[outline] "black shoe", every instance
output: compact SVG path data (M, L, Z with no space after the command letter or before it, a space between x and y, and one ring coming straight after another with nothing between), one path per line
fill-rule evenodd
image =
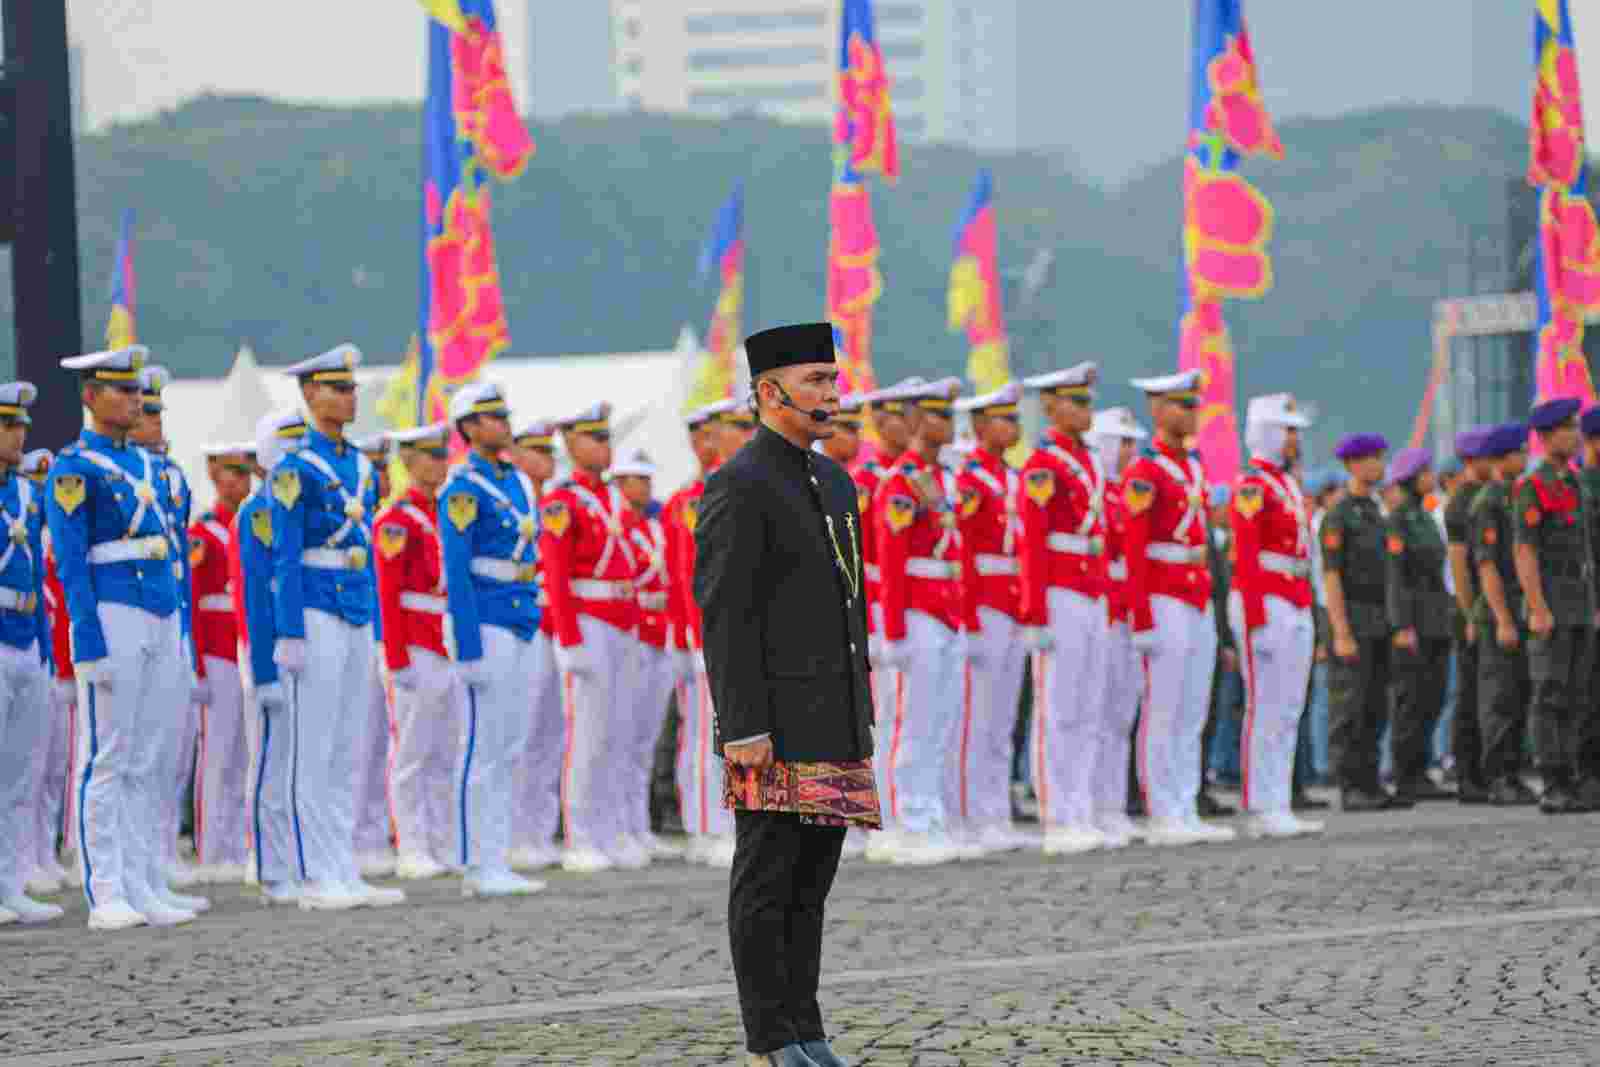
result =
M748 1067L819 1067L816 1061L806 1054L801 1044L791 1044L772 1052L764 1054L750 1054L747 1059Z
M1198 794L1196 802L1197 812L1202 818L1220 818L1233 816L1237 814L1237 809L1230 805L1224 804L1213 797L1208 791L1202 790Z
M1317 799L1302 791L1297 791L1291 796L1291 811L1311 811L1328 809L1331 805L1328 801Z
M1395 796L1407 798L1414 802L1452 800L1457 799L1457 794L1436 784L1429 778L1424 775L1396 786Z
M1578 784L1575 790L1575 794L1580 804L1587 810L1591 811L1600 810L1600 777L1590 775L1583 778Z
M1412 795L1401 793L1386 795L1385 810L1408 810L1414 807L1416 802Z
M1537 804L1540 798L1516 776L1508 775L1496 780L1489 788L1488 803L1498 806L1525 806Z
M1551 782L1544 791L1539 800L1539 809L1547 815L1580 813L1586 810L1581 804L1573 791L1569 782L1558 778Z
M801 1048L819 1067L849 1067L846 1061L837 1056L825 1040L815 1040L802 1043Z
M1376 791L1354 788L1341 789L1340 800L1340 809L1345 812L1364 812L1385 810L1391 806L1393 799L1381 790Z
M1460 804L1484 804L1490 802L1490 787L1481 781L1474 779L1461 778L1458 782L1456 797Z

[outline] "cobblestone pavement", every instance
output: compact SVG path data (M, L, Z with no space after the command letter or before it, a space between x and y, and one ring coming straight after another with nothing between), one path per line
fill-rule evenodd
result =
M1550 819L1532 811L1430 805L1407 814L1333 816L1325 839L1121 852L1055 860L1030 852L926 871L846 864L830 904L824 1006L839 1050L858 1065L1039 1065L1067 1063L1584 1064L1600 1061L1600 895L1594 868L1600 815ZM251 889L213 887L214 911L187 928L106 935L85 931L81 901L68 896L68 919L42 928L0 927L0 1063L192 1063L739 1064L742 1045L726 957L724 874L661 864L645 872L595 878L553 875L548 893L518 902L464 901L451 880L409 885L405 907L330 915L266 909Z

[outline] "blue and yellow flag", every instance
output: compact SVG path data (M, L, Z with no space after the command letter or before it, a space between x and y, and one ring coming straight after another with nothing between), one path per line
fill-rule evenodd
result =
M137 343L136 314L137 290L134 260L134 240L135 210L129 207L124 213L115 256L110 293L111 308L105 335L108 348L116 349Z
M704 359L689 397L689 408L697 408L732 396L737 376L736 353L741 340L745 249L743 236L744 188L740 181L719 210L701 252L698 267L702 279L715 272L719 285L708 328Z

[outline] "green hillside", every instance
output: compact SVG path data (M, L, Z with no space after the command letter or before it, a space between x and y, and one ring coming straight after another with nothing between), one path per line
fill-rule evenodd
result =
M83 139L79 156L86 333L97 338L107 311L106 291L118 219L127 204L139 209L140 333L179 374L219 374L240 342L249 342L266 362L285 362L348 337L378 359L397 358L414 328L417 296L418 117L412 108L321 109L246 98L200 98L172 113ZM515 352L541 354L668 347L684 320L702 329L712 294L693 271L708 220L736 178L747 180L748 328L821 314L829 152L823 129L749 118L717 122L630 114L574 118L534 129L539 154L521 179L496 191L497 236ZM1508 181L1522 171L1526 134L1518 124L1490 111L1415 108L1290 123L1281 128L1289 158L1250 164L1252 176L1277 204L1276 289L1262 302L1232 309L1243 394L1288 387L1313 399L1325 414L1320 440L1356 424L1397 432L1408 424L1423 382L1431 301L1465 281L1459 266L1469 224L1501 232ZM1100 359L1110 381L1170 366L1177 280L1178 166L1176 159L1112 194L1083 183L1046 156L991 156L940 146L909 149L901 182L875 193L887 288L877 318L878 373L960 372L964 345L944 331L944 293L953 224L979 165L995 170L1004 272L1018 274L1040 247L1057 253L1056 277L1029 322L1013 322L1019 369L1027 372L1085 358ZM9 279L0 286L0 318L9 318ZM0 339L0 365L12 363L8 329Z

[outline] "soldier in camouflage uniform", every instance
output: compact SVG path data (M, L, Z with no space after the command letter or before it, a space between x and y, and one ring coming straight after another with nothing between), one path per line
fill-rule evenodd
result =
M1390 664L1394 698L1392 706L1390 739L1397 796L1414 801L1453 798L1453 793L1438 786L1427 776L1429 740L1441 715L1448 679L1451 632L1451 597L1445 585L1446 546L1442 532L1423 504L1432 489L1431 453L1426 449L1413 448L1400 451L1390 468L1388 482L1400 490L1398 506L1387 516L1385 597L1391 637Z
M1527 632L1522 623L1522 598L1513 558L1514 537L1509 493L1525 467L1528 430L1524 423L1507 423L1490 430L1482 450L1493 465L1493 473L1477 494L1471 507L1468 538L1478 592L1472 607L1472 625L1476 633L1479 701L1476 711L1483 745L1479 764L1489 787L1489 802L1498 805L1536 804L1538 798L1520 778L1521 745L1531 693L1525 649ZM1459 704L1457 719L1471 709Z
M1584 810L1576 794L1575 764L1579 724L1593 662L1596 609L1593 550L1588 514L1577 477L1569 466L1579 447L1578 399L1563 398L1536 405L1528 418L1546 453L1546 460L1517 482L1513 494L1514 559L1526 606L1529 668L1533 691L1530 713L1534 725L1536 760L1545 785L1539 808L1550 815Z
M1485 426L1465 430L1456 435L1456 453L1462 464L1462 475L1444 510L1448 565L1453 578L1454 600L1451 623L1457 681L1456 711L1453 717L1451 744L1457 776L1459 801L1464 804L1485 802L1488 798L1488 781L1482 771L1482 742L1479 727L1479 664L1476 627L1472 615L1479 594L1470 556L1470 516L1472 505L1482 488L1493 478L1493 461L1483 453L1493 428Z
M1341 807L1347 811L1381 810L1411 806L1408 800L1392 797L1378 786L1378 733L1385 710L1390 673L1389 630L1385 600L1386 569L1383 519L1375 492L1383 473L1387 441L1379 434L1355 434L1342 439L1335 452L1350 475L1347 494L1329 511L1322 524L1323 581L1334 655L1329 667L1330 733L1330 770L1341 789Z
M1596 652L1594 668L1590 676L1588 693L1582 705L1583 715L1579 725L1577 771L1579 778L1577 793L1580 803L1590 810L1600 810L1600 651ZM1591 544L1595 547L1597 574L1600 574L1600 405L1583 412L1580 422L1584 440L1585 462L1579 473L1590 518Z

